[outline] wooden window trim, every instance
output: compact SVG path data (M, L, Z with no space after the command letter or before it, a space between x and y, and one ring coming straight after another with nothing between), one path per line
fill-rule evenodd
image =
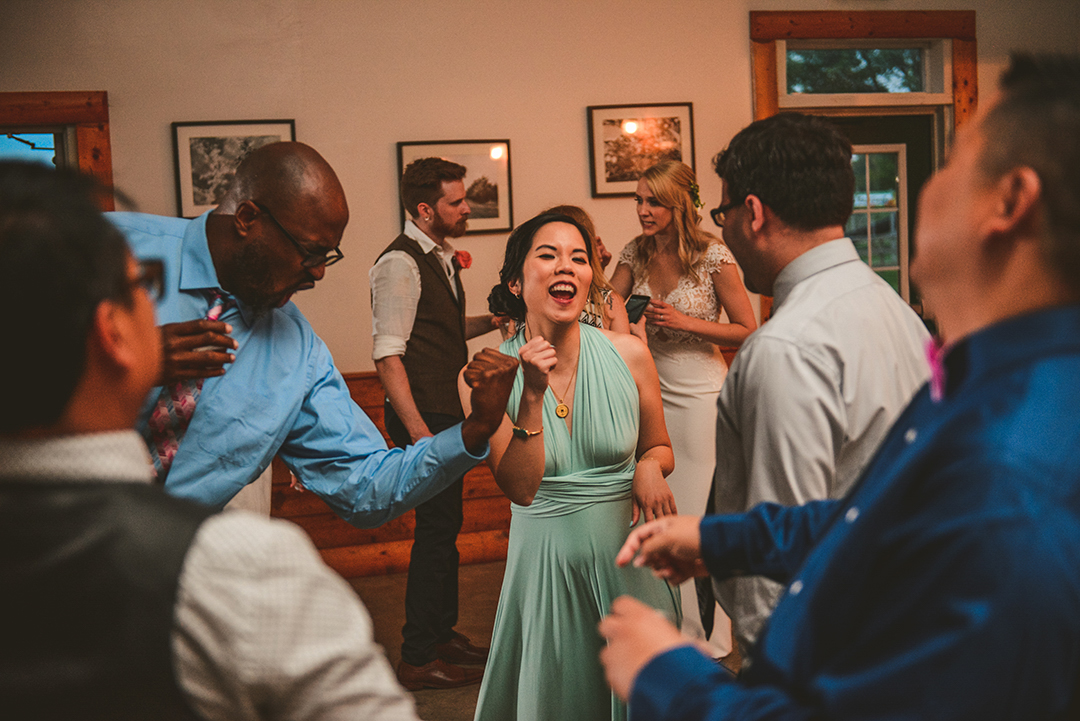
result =
M96 178L108 191L102 200L105 211L115 209L112 193L113 184L107 91L66 91L62 92L0 92L0 125L11 126L24 125L69 126L75 129L79 170Z
M952 40L952 102L954 130L964 124L974 115L977 104L977 59L975 11L750 11L750 32L752 47L754 110L755 121L780 113L776 42L781 40L840 39L918 39L939 38ZM771 314L772 298L761 296L761 313L763 321ZM898 109L889 109L894 115Z
M781 40L811 39L940 38L952 40L953 110L954 127L958 128L973 116L977 103L977 60L975 32L975 11L753 11L749 14L754 78L754 108L755 120L779 113L776 41Z

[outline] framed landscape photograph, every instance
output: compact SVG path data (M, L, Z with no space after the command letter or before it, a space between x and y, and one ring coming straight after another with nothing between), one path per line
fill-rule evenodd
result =
M510 157L510 141L506 139L488 140L413 141L397 142L398 170L398 182L407 165L417 159L429 157L440 157L464 166L468 170L464 180L467 201L471 209L466 234L473 234L510 231L513 226ZM406 218L403 205L400 209L402 226Z
M172 122L175 167L176 171L178 212L181 217L193 218L217 206L232 180L236 167L244 157L256 148L275 142L295 140L295 120L216 121L206 122Z
M593 197L628 196L633 195L641 175L650 167L663 160L680 160L695 169L692 103L666 103L649 105L613 105L591 106L587 107L590 156L590 167Z

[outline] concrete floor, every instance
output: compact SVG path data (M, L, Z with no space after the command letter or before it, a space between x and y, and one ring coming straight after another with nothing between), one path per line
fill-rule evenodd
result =
M479 646L489 645L505 566L504 562L461 566L459 576L459 623L455 628ZM392 667L396 669L401 651L406 573L356 578L349 581L366 606L373 620L375 641L384 648ZM470 687L442 690L426 690L414 692L418 715L425 721L472 721L479 691L479 684Z

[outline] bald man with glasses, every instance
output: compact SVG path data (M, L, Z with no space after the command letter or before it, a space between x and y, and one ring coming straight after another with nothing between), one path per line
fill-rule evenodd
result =
M253 151L240 165L225 198L217 208L193 220L128 213L109 214L139 259L160 259L165 263L165 292L157 307L165 358L160 383L148 397L138 424L155 460L157 479L168 493L220 509L267 468L278 454L303 485L326 501L336 513L354 525L373 528L441 492L487 454L487 440L499 424L514 375L515 364L487 353L472 362L471 373L487 403L448 430L404 448L388 450L380 432L354 402L325 345L290 299L295 293L312 288L343 255L339 247L349 216L344 192L333 169L314 149L299 143L275 143Z

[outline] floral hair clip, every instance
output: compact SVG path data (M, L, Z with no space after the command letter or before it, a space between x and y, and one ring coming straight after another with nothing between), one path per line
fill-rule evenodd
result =
M700 188L696 182L691 182L689 186L693 204L695 208L700 208L704 207L704 204L700 197Z

